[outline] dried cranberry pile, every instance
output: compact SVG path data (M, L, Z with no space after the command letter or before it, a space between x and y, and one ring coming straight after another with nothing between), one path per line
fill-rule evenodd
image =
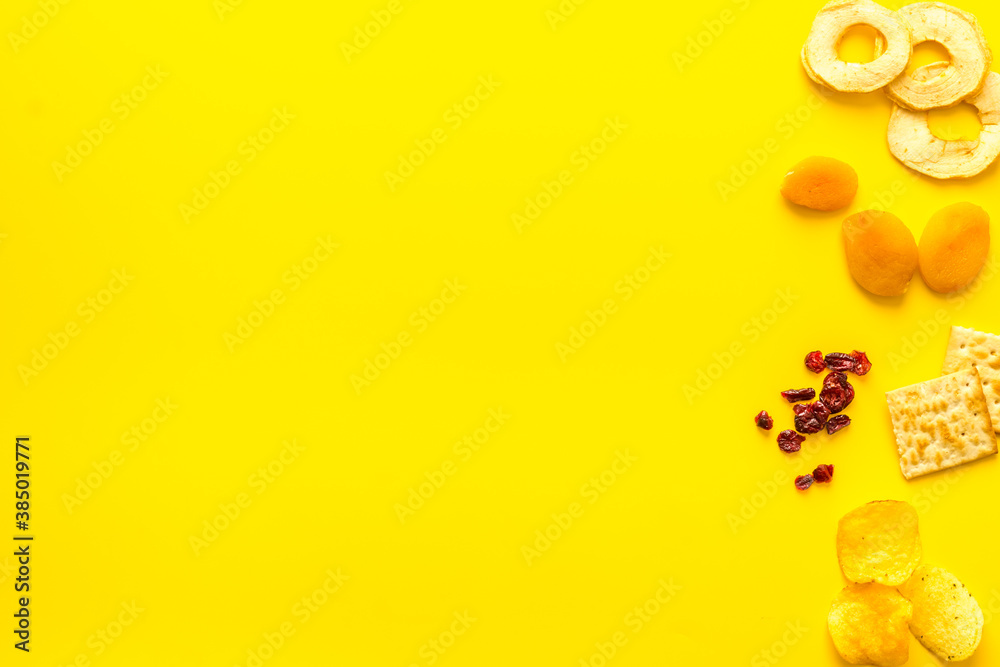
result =
M818 400L814 388L789 389L781 392L781 396L793 406L795 430L785 429L777 435L778 446L783 452L790 453L799 452L806 435L818 433L825 428L828 434L833 434L849 425L852 419L845 414L839 414L854 400L855 392L847 377L848 372L862 377L871 370L872 364L865 353L856 350L851 353L830 353L825 356L818 350L805 355L805 367L817 374L827 370L831 371L825 376ZM832 479L833 465L821 464L810 474L795 477L795 487L806 491L814 482L827 483ZM773 426L773 418L763 410L755 416L755 425L769 431Z

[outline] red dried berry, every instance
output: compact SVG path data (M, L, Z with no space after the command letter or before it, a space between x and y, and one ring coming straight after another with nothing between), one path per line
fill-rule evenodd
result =
M844 353L828 353L824 359L827 365L831 370L838 371L854 371L857 361L852 355Z
M830 409L831 413L836 413L840 412L850 404L854 397L854 390L848 381L845 373L836 371L828 374L824 380L823 387L820 396L820 400Z
M827 483L831 481L834 471L834 466L831 464L820 464L813 471L812 476L817 483Z
M799 490L806 490L813 484L814 480L812 475L807 474L805 475L797 476L795 479L795 487Z
M827 366L821 351L817 350L806 355L805 360L805 366L811 371L818 374L827 368Z
M791 403L794 403L799 401L812 400L816 394L815 390L811 388L803 388L801 389L790 389L781 392L781 396Z
M773 420L768 413L764 409L756 415L755 420L755 424L759 427L766 430L770 430L773 426Z
M843 414L839 414L829 419L829 420L826 424L827 433L832 434L844 428L850 424L851 420L849 416Z
M793 453L799 451L802 443L806 438L792 430L784 430L779 433L777 439L778 445L781 450L787 453Z
M851 356L855 359L856 365L854 371L858 376L862 376L868 373L871 369L872 365L865 352L856 350L851 353Z
M796 430L802 433L810 434L819 432L823 427L831 413L828 407L820 401L816 401L808 404L798 404L792 407L796 416L794 421Z

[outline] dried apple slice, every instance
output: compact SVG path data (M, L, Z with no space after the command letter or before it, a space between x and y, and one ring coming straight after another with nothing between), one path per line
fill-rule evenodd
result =
M984 33L973 15L952 6L939 2L920 2L900 8L897 13L910 26L912 46L929 41L936 42L947 49L951 57L950 63L939 63L932 76L916 76L904 72L886 87L886 94L899 105L915 110L927 110L954 106L977 93L982 87L990 70L992 58Z
M834 0L823 7L815 18L801 54L804 67L810 78L834 90L842 92L870 92L886 86L905 70L912 51L910 29L898 14L870 0ZM877 39L877 51L885 50L870 63L848 63L839 59L837 47L847 30L856 25L870 26L884 37L884 43Z
M1000 74L990 72L980 92L964 101L977 108L983 128L978 139L971 141L962 140L950 141L938 138L930 131L927 111L915 111L896 105L893 110L888 127L888 140L890 152L907 167L937 179L969 178L980 173L993 163L1000 154ZM942 63L933 63L917 70L914 74L920 77L942 69Z

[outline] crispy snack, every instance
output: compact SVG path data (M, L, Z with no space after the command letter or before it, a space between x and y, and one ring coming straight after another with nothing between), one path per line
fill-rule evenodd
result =
M812 69L806 57L806 48L804 44L800 52L800 58L802 65L810 79L819 84L828 87L825 81L820 78ZM885 53L886 45L886 41L884 36L880 32L876 31L875 35L874 58L878 58Z
M980 643L984 621L982 610L973 596L955 576L942 568L923 566L916 569L910 579L899 588L899 592L912 603L911 631L926 648L945 661L958 661L970 658Z
M909 655L909 636L908 623L913 612L913 605L893 588L874 583L851 584L842 590L832 604L828 617L828 628L835 647L845 661L857 665L877 665L883 667L897 667L907 662Z
M849 270L853 278L867 291L880 296L898 296L905 293L914 272L918 266L918 248L911 232L899 218L890 213L877 210L866 210L847 217L842 224L842 236Z
M860 583L874 582L890 586L896 586L906 581L920 561L922 553L916 510L908 503L892 500L870 502L844 515L838 524L837 541L838 560L844 574L849 580Z
M902 474L907 479L949 468L997 453L997 443L980 377L975 367L889 392L886 395L894 431Z
M780 192L784 198L796 204L823 211L834 211L848 206L855 197L858 186L858 176L854 169L846 163L833 158L818 156L814 156L805 159L793 166L785 176Z
M909 28L898 14L870 0L833 0L823 7L815 18L801 54L803 65L808 75L816 82L837 91L846 92L870 92L886 86L904 71L912 51ZM839 59L836 46L849 28L858 24L871 26L884 37L884 48L881 41L877 43L877 52L883 51L870 63L847 63Z
M942 370L942 374L949 374L974 367L980 376L989 411L992 424L995 431L1000 431L1000 336L961 327L952 326L947 352Z
M990 216L980 207L967 202L960 202L946 207L935 213L923 230L918 249L920 270L925 283L933 290L940 293L950 293L966 287L980 272L987 258L990 244Z
M915 111L896 105L893 109L888 128L888 140L890 153L908 167L931 177L941 179L968 178L983 172L1000 154L1000 74L990 72L981 91L965 101L977 108L983 128L978 139L971 141L948 141L938 138L930 131L927 111ZM945 66L941 63L933 63L915 70L914 77L930 77Z
M926 110L953 106L974 95L982 88L992 63L992 55L983 32L974 16L955 7L939 2L920 2L900 8L897 13L910 26L912 45L932 40L945 47L951 55L951 63L933 63L938 66L918 77L903 73L886 87L886 94L898 104L914 110Z

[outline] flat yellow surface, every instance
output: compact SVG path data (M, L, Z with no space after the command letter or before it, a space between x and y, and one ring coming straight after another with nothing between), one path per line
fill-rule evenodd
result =
M846 214L881 202L919 234L933 210L967 199L1000 216L996 167L969 182L943 183L912 176L886 150L889 103L882 95L825 95L809 84L798 53L820 2L416 2L9 0L2 7L0 244L3 456L2 665L159 665L828 665L841 664L824 627L829 603L844 584L834 553L836 521L844 512L875 498L907 499L918 509L926 562L951 569L979 599L989 620L972 666L1000 663L1000 543L996 537L1000 471L995 458L907 483L899 472L883 393L938 374L952 323L1000 333L1000 280L993 260L972 293L949 298L933 294L916 277L905 299L872 298L852 283L840 248L839 223ZM801 365L806 351L867 350L875 368L857 387L850 428L787 456L751 420L762 407L792 425L779 390L820 382ZM857 168L861 187L850 211L817 215L785 203L776 192L788 166L813 153L843 159ZM14 650L14 439L31 436L31 653ZM820 463L836 464L835 480L801 494L790 481ZM1000 44L1000 6L974 0L963 4ZM909 665L936 664L914 639Z

